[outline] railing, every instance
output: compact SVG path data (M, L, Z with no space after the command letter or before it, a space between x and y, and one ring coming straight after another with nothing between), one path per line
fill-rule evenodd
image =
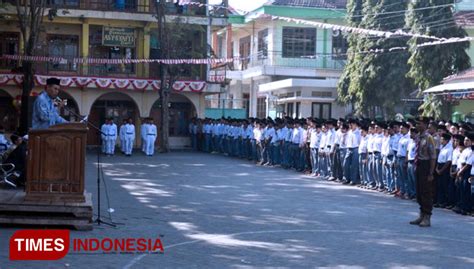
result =
M137 77L136 69L134 64L112 65L107 64L104 64L100 65L92 65L88 66L87 71L88 72L81 72L86 74L83 75L93 76L104 77L110 76L121 77Z
M33 67L36 74L48 75L88 76L92 77L133 78L139 78L159 80L158 64L154 64L153 69L151 64L87 64L89 65L76 64L69 60L67 63L51 63L44 62L34 63ZM179 71L178 80L202 81L206 81L206 69L204 65L192 65ZM9 72L16 69L20 66L17 60L12 60L0 59L0 72Z
M205 108L216 109L247 109L249 105L249 99L217 98L208 96L205 100Z
M252 67L265 66L294 67L301 68L322 69L343 70L347 60L337 55L327 54L319 54L304 56L297 58L291 58L283 57L282 53L274 52L268 52L267 55L256 55L248 57L243 57L242 59L234 61L234 70L245 70Z
M133 12L146 13L155 13L156 0L147 1L133 0L47 0L45 5L49 8L64 9L79 9L88 10L111 11ZM206 6L201 7L193 5L181 5L174 3L166 3L166 14L171 15L201 16L206 16ZM4 3L8 3L16 6L16 0L5 0ZM206 2L203 0L196 0L192 2ZM23 6L23 1L20 2Z

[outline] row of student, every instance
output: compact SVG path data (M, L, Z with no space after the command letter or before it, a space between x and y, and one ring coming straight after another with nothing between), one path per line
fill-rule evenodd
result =
M394 195L403 199L415 199L417 195L416 167L417 153L421 139L428 135L434 142L435 161L432 176L436 178L433 188L435 206L451 208L457 213L466 214L472 211L471 194L469 178L473 175L472 161L474 157L471 148L473 138L473 127L470 123L458 124L450 122L427 120L427 130L421 133L415 121L399 122L377 122L353 119L346 121L342 119L322 121L317 119L294 120L290 119L263 120L253 119L242 120L228 119L213 120L209 119L196 119L191 122L189 128L193 149L208 152L219 152L231 156L245 158L256 161L260 165L273 165L296 169L329 180L376 190Z
M131 156L133 151L133 147L136 135L135 130L135 126L130 118L123 121L122 125L120 127L119 132L117 132L117 125L113 122L113 118L108 118L105 123L101 127L102 152L107 155L114 155L118 137L120 140L120 148L122 153L127 156ZM141 151L148 156L154 156L155 144L157 136L157 128L152 118L145 118L141 126L140 131L142 146Z

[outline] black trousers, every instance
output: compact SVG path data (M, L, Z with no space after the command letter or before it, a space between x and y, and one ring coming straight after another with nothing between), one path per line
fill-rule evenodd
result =
M433 189L435 183L433 178L433 182L428 182L428 177L430 174L430 160L418 160L416 168L416 187L417 201L420 206L420 211L425 214L430 215L432 214L434 194Z
M437 183L435 193L436 191L436 203L444 205L448 204L448 195L449 187L448 189L450 177L449 173L450 169L446 169L441 175L436 174L435 177ZM436 168L440 169L446 164L444 163L438 163Z

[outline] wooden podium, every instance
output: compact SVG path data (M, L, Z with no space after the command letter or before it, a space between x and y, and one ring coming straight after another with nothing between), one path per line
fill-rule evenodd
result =
M88 130L86 125L81 123L69 123L53 126L48 129L39 129L30 131L28 141L28 154L27 171L26 192L25 201L80 203L85 202L84 187L84 178L87 135Z

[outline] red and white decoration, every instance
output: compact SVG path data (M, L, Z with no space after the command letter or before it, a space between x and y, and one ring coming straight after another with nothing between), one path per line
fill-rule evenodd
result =
M84 87L104 89L131 90L159 90L161 87L161 80L151 80L136 78L108 78L88 77L66 76L54 76L55 77L61 80L61 86L66 87L78 87L82 88ZM208 84L204 81L176 81L172 87L174 91L183 92L203 92L206 88ZM13 83L20 86L23 80L23 75L19 74L0 74L0 86ZM37 85L46 86L46 80L51 76L35 75L35 81Z
M36 62L52 62L64 64L70 63L81 64L104 64L115 65L128 64L151 63L157 63L169 65L178 65L182 64L195 65L212 65L230 63L234 61L234 58L224 59L211 58L207 59L116 59L94 58L66 58L60 57L38 56L14 55L9 55L5 54L0 57L7 60L25 61Z

